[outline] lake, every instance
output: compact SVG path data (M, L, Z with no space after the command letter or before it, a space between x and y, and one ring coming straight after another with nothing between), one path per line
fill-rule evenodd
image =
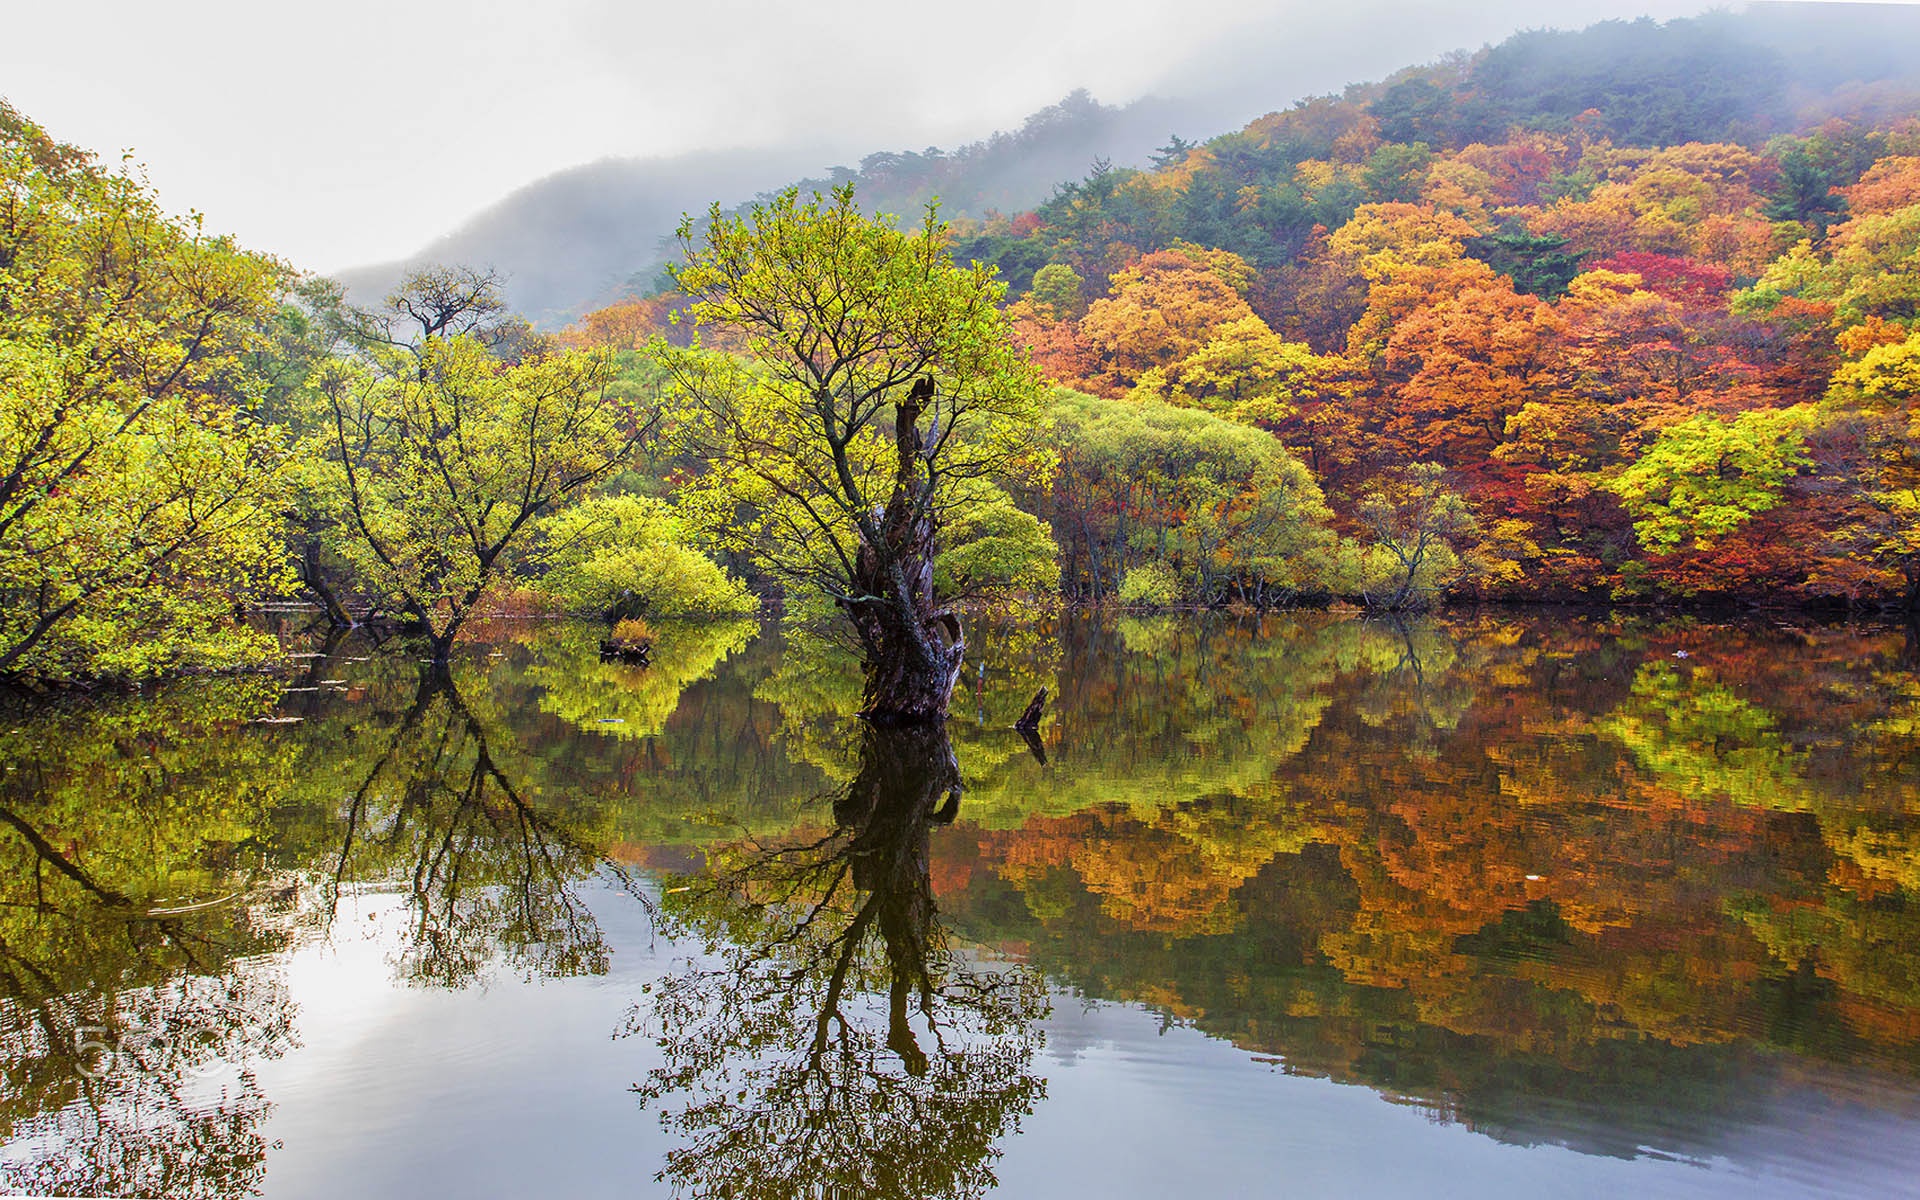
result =
M529 620L482 627L439 680L403 645L293 631L294 676L226 678L5 711L0 745L0 1190L53 1195L955 1197L987 1196L1886 1196L1920 1177L1920 642L1901 626L1540 611L1459 613L1404 623L1321 612L1252 617L1065 615L979 623L947 729L873 730L857 722L858 661L826 634L754 622L660 626L650 668L599 661L596 627ZM1011 727L1041 685L1052 695L1037 737Z

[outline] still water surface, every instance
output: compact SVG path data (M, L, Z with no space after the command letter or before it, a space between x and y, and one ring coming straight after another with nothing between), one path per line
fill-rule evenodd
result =
M445 681L424 680L404 647L300 640L300 678L205 681L148 695L4 714L0 735L0 1191L159 1196L1320 1196L1902 1196L1920 1175L1920 648L1899 628L1484 614L1403 625L1306 613L1260 620L1080 617L981 628L949 729L885 734L857 724L858 666L827 639L748 623L663 628L653 669L598 663L593 628L535 622L489 629ZM1009 727L1040 684L1056 696L1037 740Z

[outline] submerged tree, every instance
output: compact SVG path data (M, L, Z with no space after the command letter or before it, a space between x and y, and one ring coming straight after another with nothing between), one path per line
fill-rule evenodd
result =
M712 956L691 962L630 1014L628 1031L659 1037L666 1061L636 1090L651 1104L682 1096L686 1106L662 1112L662 1122L682 1138L661 1175L682 1194L705 1196L975 1197L993 1186L994 1141L1014 1131L1045 1090L1029 1066L1043 1039L1035 1025L1047 1012L1045 989L1033 973L976 963L946 945L929 879L931 826L953 820L960 799L959 773L943 724L923 723L901 728L866 728L859 773L833 803L832 828L817 840L714 854L707 872L667 898L669 927L705 938Z
M792 189L738 217L713 210L700 235L690 220L680 230L688 261L676 274L696 321L720 335L740 356L663 348L689 439L713 467L705 485L717 529L783 581L828 596L847 614L865 652L865 715L878 720L917 721L944 717L965 650L961 624L935 585L941 530L982 500L981 483L1040 465L1035 440L1043 396L1037 373L1011 342L997 302L1003 290L984 266L955 267L934 212L912 232L862 214L844 188L803 202Z
M313 458L341 508L333 528L339 551L377 602L403 614L429 638L433 659L442 665L473 606L507 566L506 552L529 535L532 523L623 465L648 427L631 405L609 393L605 358L582 352L553 352L515 339L514 327L480 323L498 307L483 279L468 272L435 272L417 278L388 302L396 318L419 325L419 341L380 351L377 333L362 338L362 359L336 361L318 377Z

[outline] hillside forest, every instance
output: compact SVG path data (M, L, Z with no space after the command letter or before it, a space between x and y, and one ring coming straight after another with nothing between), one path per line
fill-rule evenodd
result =
M952 279L976 278L992 306L966 316L970 354L1010 343L1025 361L992 369L1011 397L987 434L948 431L979 469L942 503L935 587L951 603L1043 596L1145 607L1350 603L1390 610L1481 600L1916 608L1920 581L1920 97L1883 79L1807 81L1723 15L1693 21L1608 23L1578 34L1536 33L1278 111L1203 143L1173 137L1147 169L1096 164L1032 209L922 222ZM385 617L418 631L441 662L471 614L516 603L627 620L751 611L769 590L802 602L781 559L781 504L805 504L790 481L716 465L697 400L716 379L742 394L774 387L737 332L710 326L715 302L672 287L593 311L567 330L541 330L506 310L498 278L481 265L416 269L378 306L167 212L137 172L108 168L8 107L0 111L0 675L38 681L144 676L257 662L272 644L245 616L267 601L311 599L340 622ZM947 159L874 155L832 193L838 203L917 191L916 175L960 170ZM701 278L700 238L794 208L794 190L682 227L688 260L670 279ZM913 212L873 246L917 244ZM855 448L893 444L877 426Z
M954 255L993 264L1006 284L1014 333L1061 392L1053 410L1061 462L1052 489L1026 497L1060 540L1066 594L1106 600L1137 573L1142 593L1201 604L1292 591L1374 595L1367 570L1328 559L1291 576L1219 526L1266 526L1255 514L1282 477L1299 492L1286 505L1346 540L1412 555L1431 532L1415 584L1455 597L1911 606L1920 593L1920 544L1914 541L1915 399L1920 380L1920 127L1911 104L1881 94L1809 101L1766 137L1774 64L1731 51L1705 21L1603 25L1580 35L1526 34L1486 53L1299 105L1197 146L1173 139L1153 170L1096 168L1030 211L954 221ZM663 330L677 299L668 292L589 314L583 341L618 345Z

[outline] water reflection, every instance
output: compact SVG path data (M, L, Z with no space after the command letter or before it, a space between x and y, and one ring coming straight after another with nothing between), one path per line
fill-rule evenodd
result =
M1920 1060L1914 909L1901 879L1916 830L1911 677L1893 672L1901 640L1844 630L1532 623L1481 619L1408 627L1354 624L1287 642L1297 657L1333 664L1310 735L1270 771L1249 779L1231 753L1188 756L1154 802L1058 804L985 830L947 904L958 928L1026 946L1030 961L1092 994L1144 1001L1296 1071L1366 1084L1497 1136L1631 1155L1648 1148L1709 1156L1778 1094L1830 1062L1911 1076ZM1060 736L1059 773L1127 755L1130 736L1087 705L1078 713L1109 737Z
M412 918L396 955L396 973L408 984L449 988L465 987L497 966L548 979L606 972L608 949L594 918L575 893L580 882L600 869L604 849L571 826L566 813L531 801L532 771L512 755L514 740L503 713L487 713L494 728L465 700L451 673L425 668L410 704L391 728L368 739L378 746L342 807L339 844L318 889L322 925L334 919L342 887L400 883Z
M270 695L255 681L223 681L159 709L129 698L50 712L0 739L7 788L0 796L0 1143L8 1147L0 1177L6 1189L48 1195L217 1196L244 1194L259 1186L267 1145L259 1130L271 1106L246 1066L292 1046L292 1001L270 953L289 944L291 899L261 872L253 848L264 826L272 788L287 778L288 756L227 738Z
M991 1188L997 1145L1045 1093L1032 1067L1048 1002L1037 975L956 952L939 921L929 871L930 830L953 821L961 801L960 772L945 728L865 729L859 734L859 773L831 802L831 827L781 844L713 847L707 869L668 891L669 931L702 940L706 953L669 978L630 1015L630 1030L658 1038L666 1060L638 1090L678 1139L662 1175L679 1194L740 1197L972 1197Z
M602 665L589 631L553 623L504 625L438 678L402 650L353 639L312 644L293 680L228 680L0 717L0 1187L130 1195L237 1195L272 1183L273 1102L253 1072L298 1047L303 997L286 978L290 952L346 939L344 896L378 892L390 987L466 999L489 1038L483 982L601 980L622 949L590 897L656 911L660 941L694 954L628 1016L668 1057L640 1088L675 1140L662 1179L685 1194L978 1195L1045 1085L1036 1055L1047 986L1146 1008L1295 1073L1364 1086L1478 1134L1602 1154L1753 1162L1755 1133L1843 1100L1914 1126L1920 1110L1920 684L1910 635L1900 628L1480 615L1398 624L1301 613L1260 619L1056 617L981 629L948 732L857 733L858 665L827 637L722 625L663 634L657 670ZM1039 686L1056 697L1035 746L1010 727ZM627 1094L601 1101L642 1121Z

